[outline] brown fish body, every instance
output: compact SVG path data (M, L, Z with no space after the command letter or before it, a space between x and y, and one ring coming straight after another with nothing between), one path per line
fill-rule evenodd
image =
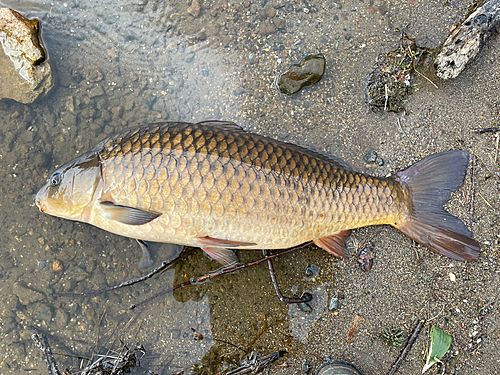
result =
M388 224L398 227L406 233L416 228L410 224L416 214L412 184L415 171L392 178L377 178L347 170L336 160L300 147L247 132L232 123L209 122L196 124L182 123L159 123L140 126L106 138L93 149L55 172L62 181L65 174L77 173L77 180L82 179L78 193L86 199L80 199L81 214L66 215L60 211L71 199L60 193L62 183L54 184L50 181L37 195L37 205L47 213L89 223L111 232L146 241L167 242L199 247L221 262L229 262L230 256L226 249L272 249L287 248L312 240L326 250L340 256L344 256L344 240L350 229L369 225ZM476 246L469 233L464 225L458 233L467 246ZM419 230L411 238L428 235L428 229ZM50 201L59 202L58 208L50 210ZM472 256L464 257L462 252L456 256L470 260ZM442 208L442 194L437 200ZM423 238L421 242L432 248Z

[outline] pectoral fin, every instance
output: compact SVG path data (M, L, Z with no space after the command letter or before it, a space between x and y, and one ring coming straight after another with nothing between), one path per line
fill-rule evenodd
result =
M313 241L317 246L334 255L338 257L347 258L348 256L346 252L346 247L345 242L346 238L350 235L351 231L347 229L346 231L342 231L336 234L331 236L318 239Z
M161 215L160 213L151 212L125 206L117 205L112 202L108 201L102 201L100 203L103 210L109 219L117 221L124 224L133 225L142 225L147 223L155 219Z
M234 250L218 247L212 247L206 246L201 249L211 258L217 261L223 265L229 265L238 262L238 257L234 254Z

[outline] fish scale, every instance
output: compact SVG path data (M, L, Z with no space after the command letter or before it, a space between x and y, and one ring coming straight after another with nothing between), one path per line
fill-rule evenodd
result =
M390 224L437 252L457 259L474 260L479 255L479 246L463 223L442 208L452 192L459 188L467 170L468 154L462 151L452 151L432 155L390 178L379 178L352 171L335 159L292 144L278 141L245 131L233 123L212 121L195 124L166 122L139 126L105 138L91 150L58 169L36 196L36 202L40 210L53 215L89 223L111 232L146 241L169 242L203 248L208 254L223 263L229 263L234 255L228 249L272 249L287 248L312 240L320 247L338 256L346 256L344 241L351 229L369 225Z

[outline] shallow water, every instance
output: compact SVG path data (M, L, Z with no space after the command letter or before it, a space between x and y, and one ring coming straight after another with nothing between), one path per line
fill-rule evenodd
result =
M478 136L472 130L498 125L500 113L500 41L496 33L474 62L455 80L445 83L432 76L439 89L419 78L419 90L410 97L405 114L377 115L367 111L364 95L368 75L378 54L397 49L402 29L420 45L434 49L444 40L450 29L467 11L468 2L378 1L239 1L215 0L202 2L200 16L189 15L187 2L141 0L44 2L0 0L0 4L41 20L44 41L59 82L49 97L32 105L0 101L0 188L1 224L0 301L0 373L46 373L46 367L30 338L32 325L46 332L54 352L86 357L120 347L120 339L130 347L140 343L148 350L140 369L168 375L201 363L205 372L222 361L234 366L253 348L264 354L286 349L288 353L271 372L300 373L305 362L317 368L327 356L352 362L366 374L385 373L398 356L398 349L388 350L377 336L382 327L395 324L409 336L418 319L428 318L454 336L446 370L463 374L500 373L498 288L500 284L498 139L493 132ZM354 232L355 239L372 238L378 254L371 272L360 272L355 258L339 261L315 248L302 250L274 261L279 284L287 297L307 290L314 294L311 315L278 302L265 264L204 283L179 289L129 312L129 306L180 283L215 270L219 266L197 250L163 274L136 286L92 297L53 297L58 292L90 292L144 274L137 267L141 252L135 242L92 227L40 214L32 199L54 168L85 152L106 135L132 125L156 121L199 121L211 119L232 120L246 129L344 158L354 169L380 176L390 174L429 154L450 149L464 149L476 155L474 185L470 175L448 208L467 222L484 249L480 261L470 265L436 256L391 228L371 228ZM274 77L307 53L324 53L327 63L326 74L318 84L288 98L273 89ZM425 329L404 365L406 373L417 373L423 366L422 346L427 342ZM154 245L155 266L174 256L177 250L168 245ZM352 345L344 339L356 313L366 319ZM385 163L379 168L365 162L362 157L374 148ZM61 368L79 369L79 358L56 356ZM330 298L341 290L339 311L327 311ZM312 263L321 267L317 277L306 278L305 268ZM242 262L258 259L260 252L239 253ZM267 35L271 22L285 27ZM62 272L51 269L55 260L63 262ZM474 210L470 211L471 192L475 191ZM195 341L195 331L204 337Z

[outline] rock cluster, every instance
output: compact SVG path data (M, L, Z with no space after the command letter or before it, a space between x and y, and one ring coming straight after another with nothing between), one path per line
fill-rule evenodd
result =
M3 52L0 50L0 84L0 100L5 98L15 100L22 103L31 103L39 97L46 95L54 85L52 72L39 36L39 21L35 19L27 19L19 13L8 8L0 8L0 42L3 48Z

